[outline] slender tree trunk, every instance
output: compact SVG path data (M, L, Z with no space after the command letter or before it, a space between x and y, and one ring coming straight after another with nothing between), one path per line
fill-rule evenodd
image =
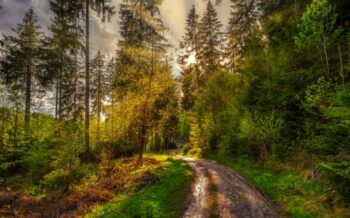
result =
M294 0L294 7L296 20L298 20L299 16L298 15L298 7L297 2L298 1Z
M343 64L342 55L341 47L339 43L338 44L338 51L339 55L340 69L340 75L342 80L342 84L344 87L345 81L345 77Z
M139 133L139 140L138 157L137 164L140 165L142 165L143 159L143 152L145 141L145 127L144 127L146 123L146 110L148 98L146 98L146 99L143 106L143 115L142 113L143 118L142 123L141 130ZM141 35L143 27L142 24L143 15L142 14L142 6L143 0L140 0L139 3L139 17L140 15L139 24L139 33L138 37L139 45L141 45L143 40Z
M85 88L85 141L86 157L87 161L90 161L90 149L89 128L90 124L89 120L90 116L90 86L89 61L89 51L90 53L89 45L90 37L89 33L90 29L89 17L90 7L90 0L86 0L86 6L85 4L86 10L86 37L85 41L86 45L85 49L86 55L85 65L86 69Z
M58 106L58 120L62 120L62 72L61 70L59 77L59 91Z
M30 123L30 116L31 98L31 79L32 75L31 68L31 63L29 63L29 64L26 75L26 81L25 98L25 125L26 131L28 130Z
M318 45L316 46L320 57L321 61L323 67L326 68L325 65L325 64L322 53L321 49Z
M6 106L5 108L6 102L5 97L6 96L2 95L2 108L0 114L1 112L1 128L0 145L0 152L4 147L4 141L5 129L5 125L7 124L7 118L6 113L9 113L9 115L11 114L10 110L7 110ZM5 123L5 118L6 120L6 124Z
M59 92L58 109L58 119L61 120L62 120L62 100L63 84L63 58L62 55L60 59L59 80Z
M139 149L139 157L137 163L140 165L142 165L143 155L146 139L146 129L148 113L149 110L147 109L150 96L152 95L152 85L154 72L153 71L153 53L152 54L152 66L150 78L149 77L148 92L145 101L143 105L143 110L142 117L143 115L142 122L141 126L142 125L139 138L140 138ZM153 52L153 48L152 47L152 52Z
M139 141L138 156L137 165L142 165L143 161L143 154L145 146L146 139L145 135L146 133L146 129L145 124L142 124L141 130L140 132Z
M98 85L97 90L97 134L97 143L99 143L100 137L100 124L101 108L102 105L101 100L101 74L102 74L101 70L101 66L100 65L98 72L98 76L97 80Z
M4 139L5 129L4 125L5 127L5 122L4 120L6 115L5 114L5 110L7 109L3 108L2 109L1 125L0 143L0 152L4 147Z
M330 77L329 61L327 50L326 41L324 30L322 30L323 46L324 56L325 54L326 68L328 77Z
M56 91L55 96L55 120L59 119L58 118L58 107L59 91L59 79L57 76L56 81L56 88L55 93Z
M16 100L15 105L16 103L15 110L15 114L14 129L13 142L13 146L16 147L17 145L17 140L18 124L18 110L19 112L18 105L18 101L17 103L18 96L16 96Z
M73 105L73 119L76 120L77 118L77 74L76 76L77 72L75 72L74 83L74 98L73 102L74 100Z

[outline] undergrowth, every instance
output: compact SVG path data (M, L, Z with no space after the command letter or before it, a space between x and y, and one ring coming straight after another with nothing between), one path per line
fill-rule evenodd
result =
M176 218L181 217L184 209L184 200L193 180L193 176L189 166L184 161L172 159L167 156L156 156L157 160L161 161L165 165L157 173L159 176L159 182L151 186L146 187L140 190L122 194L117 196L108 203L97 206L92 212L84 217L88 218L101 217L110 218L114 217L123 218L137 217L168 218Z

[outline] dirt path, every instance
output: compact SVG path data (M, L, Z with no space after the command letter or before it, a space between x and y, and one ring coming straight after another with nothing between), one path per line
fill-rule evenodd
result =
M216 210L216 217L218 216L224 218L276 218L277 216L274 208L270 201L247 183L244 179L229 168L223 165L213 161L180 157L189 163L195 172L196 178L192 188L193 189L187 203L187 210L185 211L184 218L202 218L213 217L213 210ZM212 188L209 187L215 187L215 194Z

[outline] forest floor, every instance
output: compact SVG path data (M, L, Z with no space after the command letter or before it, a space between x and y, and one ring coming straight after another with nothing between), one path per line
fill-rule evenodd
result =
M56 191L48 191L40 195L35 195L28 193L28 189L9 191L0 191L0 217L37 218L66 217L117 217L121 218L140 217L159 217L176 218L181 217L185 207L183 203L191 186L193 180L192 171L186 162L182 160L177 160L165 155L146 155L142 166L135 165L135 157L123 158L111 161L106 169L100 165L98 169L90 176L71 185L68 190Z
M192 192L188 197L187 203L187 208L184 215L185 218L201 218L212 217L235 218L272 218L277 217L277 213L275 207L271 201L259 192L243 178L231 169L214 161L181 157L181 158L189 163L195 174L195 180L192 187Z

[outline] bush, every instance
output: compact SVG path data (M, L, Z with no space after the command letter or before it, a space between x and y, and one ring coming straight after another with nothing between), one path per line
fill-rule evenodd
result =
M44 176L42 183L43 187L47 188L51 190L66 190L68 189L70 184L81 179L85 176L85 172L86 172L81 166L80 169L71 170L69 169L59 169L52 171L48 174Z
M199 126L198 122L196 122L196 118L195 120L194 118L191 124L191 129L189 137L189 141L183 148L183 152L193 156L201 157L208 149L208 147L204 139L203 140L203 135L201 134L201 130Z
M187 140L189 136L190 132L191 128L190 130L189 116L188 112L184 112L180 117L179 122L179 130L181 137L185 138Z
M282 152L279 145L279 141L281 137L281 132L284 124L284 120L280 114L274 111L270 113L260 114L256 112L252 115L250 112L246 112L240 121L239 131L237 136L240 141L242 145L247 144L250 153L254 156L257 156L254 154L258 154L262 160L268 160L272 156L280 156Z
M341 198L343 198L348 202L350 202L350 161L338 161L336 162L324 163L320 165L324 172L324 173L329 180L332 184L332 185L337 192Z
M42 184L46 187L51 189L55 189L59 188L66 189L68 188L69 184L75 180L80 179L84 173L81 168L80 160L79 156L84 152L83 145L80 143L83 141L82 137L83 135L81 130L79 124L72 122L67 121L61 123L56 133L56 138L55 143L56 149L52 152L51 157L53 159L51 163L51 172L50 172L44 176Z

